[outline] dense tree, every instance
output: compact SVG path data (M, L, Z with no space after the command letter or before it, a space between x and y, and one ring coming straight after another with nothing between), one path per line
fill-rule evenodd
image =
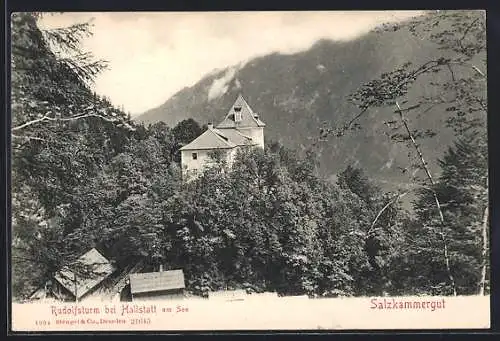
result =
M486 44L484 12L446 11L436 11L406 23L382 27L380 31L406 29L420 38L435 42L443 53L439 56L430 58L422 63L414 65L411 60L363 85L349 98L360 110L352 119L336 128L323 129L322 134L341 136L350 130L362 128L358 121L364 115L368 115L374 108L387 106L394 107L395 116L390 118L380 117L381 122L387 127L386 134L393 143L404 143L408 148L409 163L400 168L409 176L416 188L425 188L426 193L431 195L432 200L426 200L428 214L419 218L433 220L432 225L427 221L407 225L408 229L426 226L418 234L422 240L433 240L432 246L427 245L426 249L432 251L427 261L411 265L411 269L417 273L437 274L431 281L437 280L443 287L440 292L456 294L460 286L455 280L452 264L460 248L454 239L455 233L450 230L452 222L458 218L445 214L442 195L437 186L446 186L440 182L451 180L443 177L438 182L421 147L423 140L436 137L447 128L452 128L459 140L467 140L481 150L485 150L486 142L486 76L484 70L486 66ZM414 122L423 119L435 110L442 110L448 112L447 126L443 126L440 131L414 129ZM482 213L477 213L476 218L477 224L483 227L483 254L486 258L487 240L486 235L488 212L486 207ZM427 83L427 90L424 96L415 98L411 91L414 86ZM441 270L432 269L425 271L434 263L440 258L448 279L443 279ZM476 200L484 200L482 206L487 207L487 195L476 196ZM487 261L478 262L484 274ZM485 170L486 164L479 164L475 166L482 167L478 172ZM461 243L466 252L468 240ZM487 186L483 181L482 188L484 193ZM435 241L434 236L438 237L441 242ZM422 206L415 209L422 211Z
M454 146L449 148L440 162L442 169L441 177L434 187L441 200L443 213L447 223L447 233L450 237L450 263L457 285L457 290L462 294L484 293L488 287L486 270L489 264L484 241L488 239L488 235L483 235L487 229L487 211L488 207L487 192L487 153L483 146L470 139L459 139ZM433 276L427 276L427 286L437 286L441 284L439 280L440 267L435 262L436 257L432 246L437 243L432 236L422 237L422 232L413 234L413 239L418 241L408 249L422 263L427 263L426 269L433 269ZM430 229L438 223L434 214L429 211L429 203L433 200L429 195L429 190L422 189L416 205L416 210L418 217L419 231ZM419 246L426 251L419 252ZM426 241L425 249L421 241Z
M354 193L336 186L318 178L308 160L299 158L293 152L275 143L265 151L257 149L239 153L230 172L223 172L224 166L216 164L198 178L182 186L182 190L167 199L164 206L169 231L173 245L168 255L171 267L182 267L186 272L189 285L194 291L200 293L230 287L246 288L252 290L272 290L284 294L352 295L381 291L383 286L374 287L368 278L361 284L371 261L386 258L383 246L374 251L367 251L367 240L374 240L383 233L374 233L367 237L371 221L368 217L374 217L376 212ZM395 215L388 211L377 223L377 228L394 223ZM365 287L369 282L371 290Z
M406 193L385 193L366 177L362 169L349 166L339 174L337 182L341 188L347 189L352 198L351 208L358 217L359 228L355 232L360 248L358 252L362 252L364 262L356 265L350 273L355 276L356 292L363 294L380 295L387 293L397 293L396 287L399 280L397 276L393 276L393 262L397 260L397 256L404 251L404 237L402 231L402 226L408 218L408 214L401 206L401 199Z
M181 162L181 157L179 149L183 146L189 143L204 132L208 128L205 126L201 127L196 121L191 118L180 121L171 131L173 137L174 143L171 149L171 154L175 161L179 163Z
M483 293L488 290L487 233L488 214L486 140L483 115L485 111L482 26L481 17L467 17L451 12L435 14L400 27L435 40L448 54L415 67L409 63L363 86L350 98L360 109L360 113L344 126L326 132L342 136L364 114L376 107L394 106L396 119L387 123L390 142L407 144L409 152L408 174L419 169L412 181L419 190L412 215L402 208L401 200L408 192L385 193L357 167L349 166L339 174L335 184L318 175L318 156L309 149L301 154L276 143L269 143L264 150L251 148L239 152L230 171L223 159L213 152L214 164L192 182L181 181L178 148L194 139L206 129L190 118L171 128L161 122L147 126L132 122L130 116L90 90L89 82L105 65L79 49L78 41L90 31L86 24L50 31L38 30L36 14L21 14L13 16L12 110L13 114L12 245L13 288L15 297L26 295L64 266L74 266L75 259L93 246L101 249L119 268L136 263L145 264L149 270L182 268L186 275L188 290L198 294L225 288L244 288L248 290L326 296L438 293ZM420 118L413 110L437 104L449 113L448 125L455 131L457 139L440 161L441 174L432 174L420 147L422 139L436 137L436 131L414 131L412 121ZM447 75L429 84L451 96L443 99L435 94L414 100L407 95L417 79L426 79L434 74ZM429 30L429 25L445 28Z
M101 166L124 146L133 127L125 115L94 94L88 86L93 77L105 66L103 62L94 60L91 55L80 50L79 41L90 32L88 24L79 24L66 28L43 31L36 26L39 15L31 13L17 13L12 16L12 66L11 71L12 147L12 171L13 215L13 235L16 239L18 251L22 255L22 262L13 261L14 274L20 268L43 274L39 280L43 280L59 268L64 259L74 258L77 250L71 250L71 242L65 243L65 237L79 222L70 204L74 197L76 189L98 173ZM25 294L31 287L29 281L21 291ZM61 219L69 222L64 226L60 226ZM46 256L40 254L46 249Z

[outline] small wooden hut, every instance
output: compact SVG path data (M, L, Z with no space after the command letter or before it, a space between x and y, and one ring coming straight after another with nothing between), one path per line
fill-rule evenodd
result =
M184 298L185 283L184 274L180 268L176 270L130 274L130 292L132 297L132 301L154 300L173 299Z

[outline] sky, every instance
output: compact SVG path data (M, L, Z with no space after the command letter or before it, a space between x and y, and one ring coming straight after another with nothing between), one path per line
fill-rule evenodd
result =
M308 49L319 39L350 40L366 33L380 24L400 21L422 14L418 11L328 11L310 12L136 12L64 13L45 16L40 23L41 28L62 27L91 20L93 35L82 42L83 48L93 53L96 58L108 61L109 68L97 77L93 86L96 92L109 98L114 105L122 107L134 116L160 105L182 88L193 85L205 75L215 70L246 62L255 57L277 52L286 54Z

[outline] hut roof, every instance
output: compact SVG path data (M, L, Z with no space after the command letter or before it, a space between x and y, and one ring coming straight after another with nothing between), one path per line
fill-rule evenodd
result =
M56 273L54 277L62 286L71 292L75 297L80 298L86 294L114 272L115 269L111 263L101 254L94 248L89 251L80 257L70 266L65 267ZM76 280L76 287L75 284L75 278Z
M173 270L158 272L140 273L130 274L130 286L132 294L163 291L178 289L184 289L185 287L184 275L182 269Z

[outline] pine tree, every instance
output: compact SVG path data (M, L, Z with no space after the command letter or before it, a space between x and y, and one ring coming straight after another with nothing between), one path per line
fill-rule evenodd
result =
M457 288L461 294L467 294L484 293L487 286L485 275L481 272L488 268L487 247L485 251L485 243L488 239L488 235L484 236L484 220L487 213L488 204L487 167L487 156L484 144L478 144L475 138L462 138L457 141L454 146L449 148L440 162L442 174L435 188L442 201L443 213L447 222L447 230L450 237L450 259L453 272L457 282ZM416 205L419 221L424 227L436 224L436 216L428 210L429 192L423 190ZM422 261L430 261L426 256Z
M440 223L436 224L426 225L425 238L419 233L422 239L434 240L433 234L442 240L423 247L430 252L429 257L433 259L441 259L447 279L441 278L441 269L427 273L440 273L439 278L445 282L450 293L457 295L457 287L451 266L450 244L454 242L449 234L449 225L444 214L443 203L437 191L437 175L431 170L430 161L422 150L421 144L424 139L434 138L440 133L432 130L416 130L413 122L423 119L434 110L443 110L448 113L447 126L454 129L456 136L460 139L467 135L475 135L484 136L486 116L486 76L484 71L486 66L485 54L486 50L485 19L483 11L439 11L425 15L407 23L382 27L380 31L405 29L414 34L419 38L434 41L442 52L441 56L436 57L416 65L409 61L371 81L364 84L350 96L350 101L358 107L360 111L352 119L336 128L323 129L322 135L333 134L340 137L352 129L362 128L358 122L361 117L378 107L394 107L395 116L391 119L379 118L387 128L385 133L392 143L405 144L408 148L409 163L402 168L410 176L415 188L424 187L433 199L426 203L431 206ZM411 89L422 82L426 83L431 90L428 95L412 99ZM475 217L478 222L487 221L487 210ZM415 272L419 272L419 266L426 267L430 265L424 262L419 265L412 265ZM488 245L485 236L483 245ZM482 225L486 230L486 223Z
M79 242L70 235L80 223L79 208L73 205L78 187L85 185L125 142L133 128L113 106L104 104L89 88L92 80L106 65L80 49L80 41L90 33L89 24L77 24L70 27L51 30L39 30L38 25L39 13L14 13L12 17L12 71L11 75L12 125L12 194L14 198L12 209L14 217L12 226L16 241L15 251L19 257L14 259L12 265L15 280L23 280L16 276L24 269L35 275L30 279L12 283L18 295L27 294L33 287L45 281L67 261L71 262L85 251L75 247Z

